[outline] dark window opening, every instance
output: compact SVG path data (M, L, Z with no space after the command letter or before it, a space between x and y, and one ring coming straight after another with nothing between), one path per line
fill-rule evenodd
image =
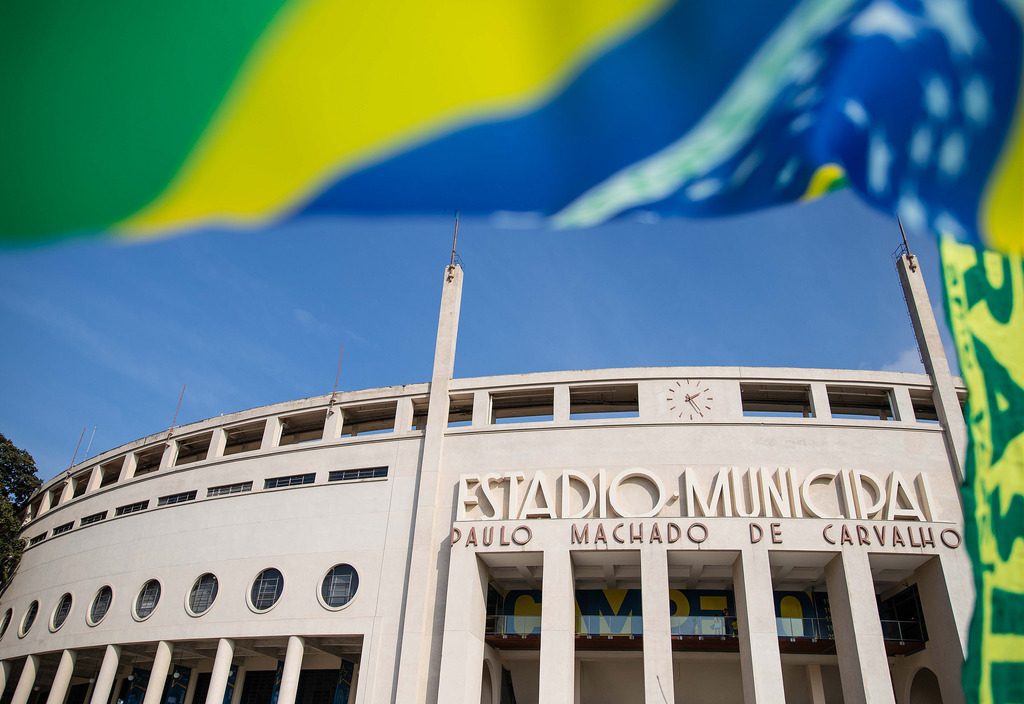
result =
M73 529L74 523L73 521L57 526L53 530L53 535L56 536L67 532Z
M389 433L394 432L397 408L397 400L392 402L353 406L346 406L342 408L343 419L341 436L350 437L382 433Z
M196 499L197 491L193 490L193 491L186 492L160 497L158 500L158 506L170 505L192 501Z
M242 493L251 491L254 482L246 482L210 487L207 491L207 497L214 497Z
M864 420L881 420L890 421L895 420L894 408L890 389L866 387L838 387L828 386L827 391L832 417L837 418L842 418Z
M912 406L916 422L939 424L939 420L931 389L911 389L910 394Z
M212 432L183 439L178 441L178 455L175 462L175 466L179 466L200 461L204 461L208 458L208 454L212 439Z
M473 394L451 395L449 399L448 427L466 427L471 425L472 421L474 401ZM424 425L426 420L426 407L424 410Z
M387 478L388 474L388 467L375 467L367 468L331 471L328 478L328 482L350 481Z
M101 477L99 488L104 488L115 483L119 480L120 475L124 462L124 458L119 458L118 460L101 465L100 469Z
M911 642L925 642L929 639L916 583L887 599L879 601L878 607L884 640Z
M115 509L115 516L122 516L142 511L148 508L149 502L150 501L147 500L121 506Z
M61 485L50 490L49 489L50 503L50 509L57 507L60 503L63 492L66 485L62 483Z
M798 384L781 384L745 383L740 385L743 415L747 417L784 417L813 418L814 413L809 386Z
M553 420L554 392L552 388L496 392L491 394L491 424L510 423L541 422Z
M294 415L281 419L282 429L280 442L281 446L319 440L323 438L324 429L327 417L327 409Z
M85 526L96 523L103 520L107 518L107 511L103 511L98 513L87 516L80 519L80 526Z
M136 454L136 468L133 476L140 476L154 472L158 470L160 466L165 447L161 445L160 447L155 448L140 452Z
M264 489L271 489L310 484L314 483L315 479L315 473L307 473L309 474L293 475L265 479Z
M46 539L48 532L44 532L40 534L33 537L29 540L29 545L32 546L36 545Z
M225 448L223 453L225 456L260 449L265 429L266 421L258 421L227 429Z
M639 417L638 388L637 384L621 385L570 387L570 398L570 419L630 418Z
M89 470L78 474L72 478L72 498L77 498L85 494L88 487L89 481L93 470Z
M413 407L412 429L416 430L423 430L426 428L429 403L428 397L419 397L412 399Z

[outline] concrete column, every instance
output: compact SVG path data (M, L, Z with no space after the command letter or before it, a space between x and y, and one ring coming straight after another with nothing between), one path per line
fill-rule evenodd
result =
M25 658L24 665L17 685L10 704L27 704L28 700L32 693L39 665L39 657L35 655L30 655Z
M133 477L137 466L137 458L135 452L128 452L122 465L118 481L124 481Z
M398 399L397 403L394 433L406 433L412 431L412 426L414 414L414 407L412 398L407 397Z
M227 438L227 431L223 428L218 428L213 430L210 444L207 455L207 459L211 459L223 457L226 446Z
M478 558L476 552L461 547L452 556L449 567L447 600L437 702L479 702L481 698L481 673L485 650L486 606L488 575L486 567Z
M539 702L546 704L570 704L574 702L575 624L575 591L571 554L568 550L554 548L545 550L543 560L541 632L539 675Z
M167 641L158 641L156 652L142 704L160 704L170 666L173 653L173 644Z
M197 685L199 673L197 668L193 667L190 672L189 681L187 685L184 699L182 704L192 704L195 697L195 693Z
M223 704L234 653L234 642L229 639L219 639L206 700L206 704Z
M472 427L485 427L491 423L491 402L489 390L479 390L474 392L473 402Z
M828 400L826 384L819 382L810 384L810 390L811 402L815 418L820 419L832 419L830 405Z
M660 545L646 545L641 550L641 592L643 609L643 647L645 704L670 704L675 701L671 630L667 551Z
M582 704L582 693L583 689L582 680L582 663L579 659L575 659L574 668L574 678L573 680L574 696L573 700L574 704ZM671 700L668 700L668 704L672 704Z
M12 667L12 666L9 660L0 661L0 696L2 696L6 688Z
M77 654L72 650L63 650L49 693L46 704L64 704L68 690L74 671Z
M553 402L553 422L560 423L568 422L570 415L570 390L568 385L556 385L553 390L554 395Z
M174 466L178 453L178 442L175 440L169 440L165 445L158 470L162 471Z
M954 610L955 597L947 585L942 558L935 556L916 570L917 586L924 618L929 634L928 650L931 656L931 668L937 677L943 702L947 704L962 704L964 697L961 681L963 661L966 654L960 636ZM968 568L962 564L953 568L964 571ZM949 560L956 559L950 555Z
M883 640L868 553L847 548L826 564L825 573L844 699L845 704L896 704Z
M328 441L337 439L341 436L344 420L344 414L342 408L337 405L331 405L328 410L322 437L322 439Z
M741 551L733 565L733 574L744 698L746 704L781 702L785 701L784 687L773 596L773 589L768 550L752 546Z
M916 257L906 254L897 261L897 270L925 370L931 378L933 389L932 394L938 417L943 427L948 453L955 472L954 478L959 485L963 479L963 461L965 457L967 432L952 376L931 306L921 269Z
M304 652L304 642L302 638L297 636L290 636L288 639L277 704L294 704L300 677Z
M810 704L826 704L821 667L819 664L810 664L806 666L810 699Z
M74 482L70 475L65 483L62 491L59 504L63 505L73 497L73 488Z
M411 537L408 554L409 576L405 582L396 686L393 700L405 704L416 704L426 700L429 692L436 691L440 666L440 643L444 613L438 597L443 588L437 575L447 575L448 550L438 551L444 536L449 530L448 510L438 511L438 504L449 505L450 495L442 498L440 478L444 439L448 423L451 378L453 373L461 302L463 274L460 265L454 264L445 268L429 396L427 422L419 464L410 530Z
M279 445L282 428L282 424L280 418L274 416L266 419L266 421L260 449L264 450L275 447Z
M105 704L110 697L119 664L121 649L116 645L107 645L99 671L95 679L91 700L91 704Z
M51 503L51 495L49 490L42 491L42 494L38 511L34 518L43 515L50 509Z
M892 394L893 410L896 420L903 422L914 423L916 420L913 411L913 406L911 396L908 388L900 386L892 388Z

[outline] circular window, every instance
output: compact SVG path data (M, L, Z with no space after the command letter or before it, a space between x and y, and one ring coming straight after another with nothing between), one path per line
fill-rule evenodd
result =
M145 620L152 614L159 602L161 591L161 584L155 579L151 579L145 583L140 591L135 603L135 617L140 620Z
M255 610L260 612L268 610L276 604L283 591L283 577L280 571L274 568L267 568L258 574L252 585L250 592L250 606Z
M207 573L200 576L194 584L188 596L187 606L188 610L192 615L199 616L206 612L212 605L216 598L218 591L218 581L215 575Z
M9 626L12 619L13 614L13 610L9 608L6 611L0 624L0 639L4 636Z
M69 593L65 593L61 598L53 613L50 626L51 630L55 632L61 628L65 622L71 610L73 602L73 596Z
M106 615L112 602L112 590L110 586L103 586L96 594L90 607L87 620L90 625L97 625Z
M333 567L325 576L321 584L320 595L323 604L329 608L339 609L347 605L354 597L358 588L358 574L352 566L347 564L340 564Z
M33 601L26 612L21 623L20 634L22 636L26 635L34 623L39 609L39 601Z

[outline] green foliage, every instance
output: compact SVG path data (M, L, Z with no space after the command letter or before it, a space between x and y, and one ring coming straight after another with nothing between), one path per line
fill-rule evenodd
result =
M17 447L0 433L0 584L5 585L12 576L17 566L24 548L24 541L17 536L21 525L17 509L28 500L32 492L41 485L34 459L29 453Z

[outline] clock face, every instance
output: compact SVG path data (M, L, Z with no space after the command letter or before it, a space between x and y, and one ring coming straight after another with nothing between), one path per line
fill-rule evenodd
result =
M669 387L667 397L670 412L680 420L699 421L708 417L712 409L714 399L710 394L710 386L705 382L698 379L676 381Z

